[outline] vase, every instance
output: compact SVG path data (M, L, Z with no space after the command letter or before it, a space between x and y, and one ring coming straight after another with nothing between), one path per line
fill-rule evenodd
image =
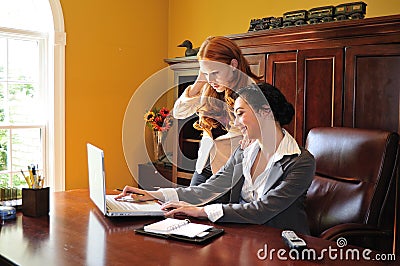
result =
M154 160L155 162L159 161L163 158L160 158L164 155L163 144L164 132L162 131L153 131L153 142Z

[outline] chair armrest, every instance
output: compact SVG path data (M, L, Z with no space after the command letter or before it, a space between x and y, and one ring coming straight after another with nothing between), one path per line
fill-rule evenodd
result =
M371 238L378 237L392 237L392 232L387 230L383 230L373 226L364 224L352 223L347 223L345 224L340 224L332 227L324 231L320 236L321 238L329 240L335 240L341 237L373 237Z
M341 224L328 229L323 232L320 237L331 241L335 241L342 237L346 239L348 245L357 246L383 252L393 252L393 232L389 230L383 230L370 225L361 224L353 223L348 223L346 224Z

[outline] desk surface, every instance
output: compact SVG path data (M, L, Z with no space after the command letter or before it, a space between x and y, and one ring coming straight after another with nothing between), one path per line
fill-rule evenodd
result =
M357 249L360 255L360 260L351 259L351 254L345 255L347 250L356 248L347 246L339 249L336 243L308 236L304 237L309 247L316 250L317 257L322 258L310 261L294 261L290 259L289 250L284 244L280 236L281 230L259 225L231 224L213 224L217 227L225 229L225 234L205 245L198 245L136 234L132 231L146 223L155 222L157 218L133 218L129 217L115 218L105 218L90 200L87 190L74 190L65 192L59 192L51 194L50 215L45 217L36 218L26 217L19 213L16 220L3 222L0 233L0 252L2 259L21 265L88 265L134 265L138 263L142 265L233 265L292 265L321 265L325 264L334 265L380 265L377 261L367 261L362 258L362 249ZM335 250L329 255L327 250L321 257L322 249L329 249L330 245ZM375 257L375 253L368 254L370 258ZM284 261L278 258L288 258ZM337 260L333 259L336 254Z

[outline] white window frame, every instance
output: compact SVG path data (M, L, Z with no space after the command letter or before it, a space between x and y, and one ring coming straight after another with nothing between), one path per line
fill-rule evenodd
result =
M46 104L48 101L48 84L45 83L48 75L46 67L48 60L48 38L47 34L38 32L29 31L14 29L4 28L0 27L0 35L5 38L21 40L30 40L37 41L39 45L39 69L40 67L39 75L38 84L41 89L40 92L40 97L45 99ZM48 149L49 145L48 138L48 123L37 125L38 124L22 125L10 125L0 126L0 129L10 130L9 141L9 150L12 151L13 150L12 145L12 132L14 129L33 128L31 129L37 128L41 129L43 134L42 141L42 150L43 156L42 160L44 164L44 175L46 176L50 173L46 171L49 169L45 166L49 164L49 158ZM12 170L13 160L12 155L8 163L8 171L5 171L10 173L10 179L17 171Z
M52 122L49 126L48 142L50 143L49 148L49 154L53 154L54 158L54 164L50 164L47 169L47 172L50 178L48 179L50 188L54 191L65 191L65 56L66 34L64 28L64 19L60 0L49 0L49 2L52 14L54 27L54 31L49 33L49 47L53 47L53 49L48 49L49 83L49 91L54 93L53 95L49 95L49 102L53 103L52 107L54 116Z
M49 32L46 37L45 49L46 57L46 62L42 62L46 68L44 72L47 73L47 77L42 77L47 83L43 84L46 89L46 95L48 102L48 113L53 115L48 121L46 134L45 153L47 157L44 158L44 162L49 162L44 165L47 176L47 181L46 185L50 187L52 191L65 191L65 56L66 34L64 30L64 19L60 0L47 0L50 6L51 14L54 30ZM13 35L32 33L27 31L0 28L0 30Z

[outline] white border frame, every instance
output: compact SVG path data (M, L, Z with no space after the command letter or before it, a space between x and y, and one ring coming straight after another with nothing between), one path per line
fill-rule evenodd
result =
M49 35L49 62L49 88L54 88L54 90L48 90L54 94L49 96L53 98L53 104L52 109L55 111L50 113L54 114L53 123L49 125L48 141L54 145L48 145L49 149L49 154L54 154L54 163L52 168L51 165L46 166L48 175L49 175L48 184L53 191L65 191L65 57L66 35L64 28L64 19L61 5L59 0L49 0L54 26L54 32ZM50 48L54 46L54 50Z

